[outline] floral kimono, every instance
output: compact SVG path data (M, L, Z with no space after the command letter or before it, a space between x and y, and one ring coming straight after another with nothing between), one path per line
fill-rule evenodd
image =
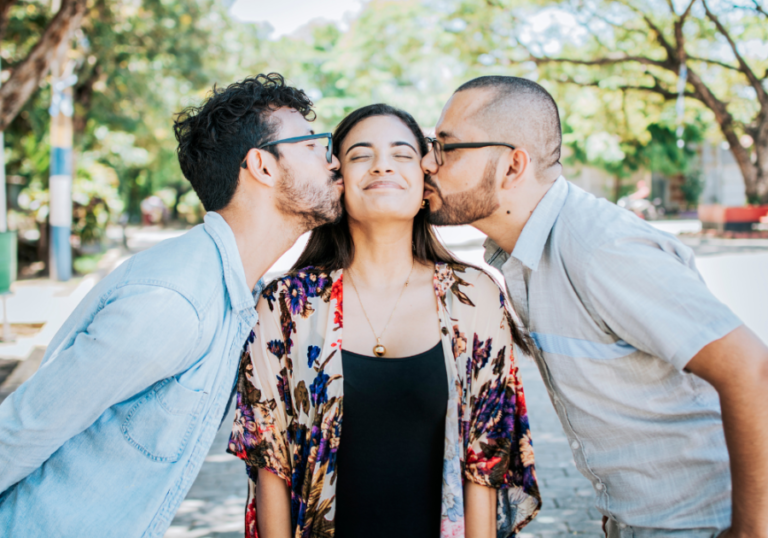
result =
M283 479L291 490L291 522L295 538L334 537L335 495L337 451L343 439L343 374L342 369L343 271L326 272L310 267L281 277L266 287L258 304L259 321L246 344L239 374L236 415L228 451L246 461L250 485L246 516L246 537L257 538L255 488L258 468L265 468ZM438 263L433 278L449 387L445 429L441 526L441 538L464 537L463 483L468 480L497 490L497 537L512 537L537 514L541 503L534 467L534 458L523 390L516 363L510 325L514 323L502 292L488 275L468 266Z

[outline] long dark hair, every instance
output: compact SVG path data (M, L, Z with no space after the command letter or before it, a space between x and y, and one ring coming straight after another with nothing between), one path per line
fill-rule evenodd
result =
M350 231L346 211L339 222L320 226L312 231L307 244L291 271L296 271L312 266L328 272L348 268L354 259L354 245ZM483 270L460 261L438 240L433 227L428 221L428 207L418 212L414 219L412 242L412 251L415 259L425 264L447 263L461 270L467 267ZM341 121L333 134L334 154L338 157L344 140L355 125L367 118L377 116L391 116L399 119L409 128L416 138L421 156L425 154L428 147L425 137L416 121L409 113L385 104L373 104L353 111ZM514 343L518 345L524 353L531 355L532 349L531 339L519 328L510 315L508 320Z
M327 224L317 228L311 232L307 245L292 270L296 270L311 266L317 267L329 272L350 267L354 256L354 247L345 210L339 223ZM415 119L407 112L385 104L374 104L357 109L344 118L339 124L333 134L334 154L338 157L344 140L351 130L359 123L365 119L376 116L392 116L402 121L414 135L421 155L425 154L428 148L426 139ZM440 262L462 264L439 242L432 226L428 221L428 209L419 210L414 219L413 234L413 255L416 260L427 264Z

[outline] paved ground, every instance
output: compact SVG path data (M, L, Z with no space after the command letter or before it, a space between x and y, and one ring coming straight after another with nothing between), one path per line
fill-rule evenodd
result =
M535 363L531 359L523 358L521 362L521 371L523 378L536 458L537 473L543 500L542 510L537 518L520 533L521 538L542 538L576 536L603 537L601 529L601 516L593 507L594 491L589 481L576 470L570 449Z

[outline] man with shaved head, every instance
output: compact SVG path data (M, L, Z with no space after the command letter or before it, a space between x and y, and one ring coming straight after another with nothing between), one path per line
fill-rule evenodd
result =
M581 190L560 175L561 127L556 103L542 85L517 77L494 76L474 79L459 87L445 106L430 151L423 160L432 223L440 225L470 224L486 234L486 260L502 272L515 310L535 343L535 359L568 439L577 468L592 482L607 537L768 537L768 380L768 348L725 306L710 293L695 267L693 253L674 237L656 230L633 214Z

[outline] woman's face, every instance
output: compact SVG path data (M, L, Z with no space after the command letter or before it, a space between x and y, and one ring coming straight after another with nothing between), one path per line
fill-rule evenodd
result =
M345 206L350 219L360 221L383 220L412 220L421 208L424 191L424 174L420 166L420 155L416 138L409 128L398 118L391 116L373 116L359 122L347 135L340 149L341 172L343 176L345 189Z

